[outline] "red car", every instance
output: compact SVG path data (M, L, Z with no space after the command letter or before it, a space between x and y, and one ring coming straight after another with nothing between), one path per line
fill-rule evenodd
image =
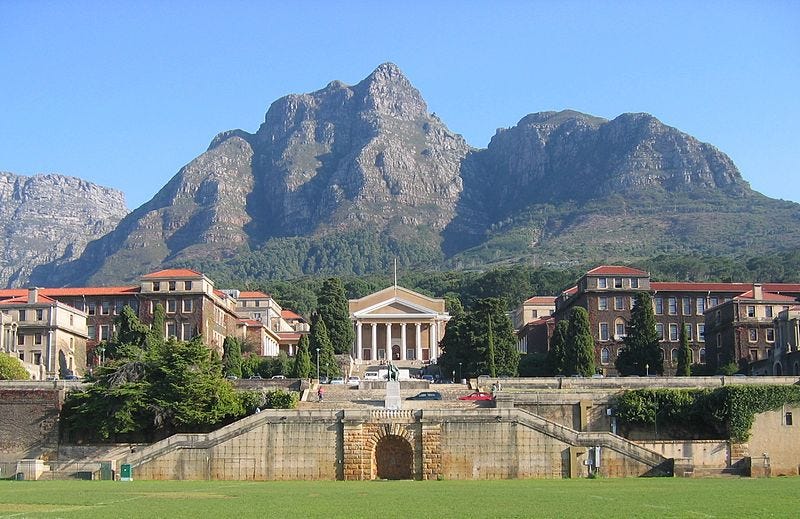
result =
M468 395L458 397L459 400L482 401L490 401L494 399L492 393L476 391Z

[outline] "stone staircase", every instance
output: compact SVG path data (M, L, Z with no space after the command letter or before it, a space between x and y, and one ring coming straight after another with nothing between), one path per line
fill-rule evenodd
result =
M324 397L322 402L317 402L317 385L308 392L307 400L299 403L299 409L384 409L386 389L364 389L343 385L323 385ZM461 384L440 384L430 385L430 389L412 388L404 388L401 381L400 394L405 409L446 409L450 408L469 409L480 407L493 407L493 402L482 402L462 401L457 398L473 392ZM405 400L407 398L415 395L422 391L439 391L442 395L443 400Z

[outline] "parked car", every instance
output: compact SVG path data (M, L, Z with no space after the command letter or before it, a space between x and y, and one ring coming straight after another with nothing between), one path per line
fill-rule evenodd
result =
M364 374L364 380L380 380L379 372L375 371L366 371Z
M262 380L262 377L260 375L256 374L249 377L250 380Z
M407 397L406 400L442 400L442 396L440 392L436 391L424 391L413 396Z
M225 378L228 380L236 380L239 378L235 375L227 375Z
M342 385L344 384L344 380L343 377L335 377L331 379L330 384L333 385Z
M494 399L493 393L477 391L467 395L458 397L459 400L478 401L490 401Z
M327 376L323 375L321 377L320 375L319 383L322 384L330 384L330 380Z
M360 383L360 377L356 376L352 376L348 378L348 382L347 382L349 386L358 386Z
M287 378L283 375L282 375L278 374L280 375L275 375L270 378L276 380L280 379L284 379Z
M64 378L64 380L69 381L80 381L80 377L76 375L72 374L70 375L66 375Z

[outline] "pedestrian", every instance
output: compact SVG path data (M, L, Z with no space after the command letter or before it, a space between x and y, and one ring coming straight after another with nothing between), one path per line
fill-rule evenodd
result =
M324 397L324 391L323 387L320 386L318 389L317 396L318 394L318 402L322 402Z

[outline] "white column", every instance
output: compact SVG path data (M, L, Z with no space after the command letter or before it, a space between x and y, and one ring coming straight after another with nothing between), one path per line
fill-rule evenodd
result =
M377 359L377 323L372 322L371 325L372 329L371 330L371 337L372 341L371 344L372 362L375 362Z
M361 321L357 321L356 325L357 333L356 331L357 340L357 344L356 359L360 361L362 358L362 347L363 343L362 334L362 325Z
M407 337L406 332L406 324L404 321L401 325L401 360L406 360L406 348L407 346L406 341Z
M435 353L435 342L436 344L435 335L435 322L431 322L429 325L429 360L433 361L436 357L434 351Z
M386 351L385 353L387 361L392 359L392 350L391 341L392 337L391 332L392 323L386 323Z
M421 323L417 322L415 325L415 336L416 356L416 360L421 360L422 358L421 330Z

